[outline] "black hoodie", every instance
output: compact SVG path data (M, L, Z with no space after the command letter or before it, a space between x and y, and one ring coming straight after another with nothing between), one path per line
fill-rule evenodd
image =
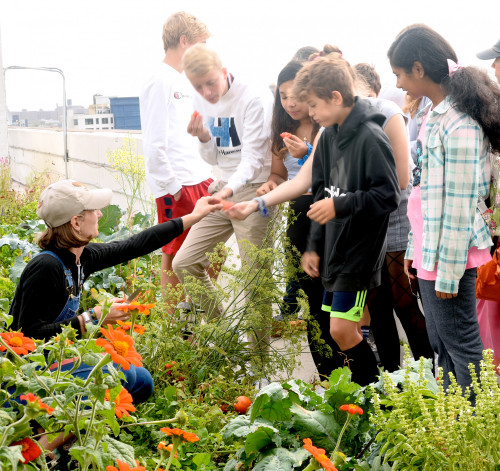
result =
M400 200L400 191L392 149L388 139L381 127L386 118L366 100L356 99L354 107L341 126L335 125L324 130L318 142L313 164L312 187L315 202L327 198L333 198L336 216L323 226L313 221L309 236L307 250L315 252L321 257L321 274L324 287L329 291L357 291L377 287L381 281L381 269L385 259L386 236L389 214L397 208Z

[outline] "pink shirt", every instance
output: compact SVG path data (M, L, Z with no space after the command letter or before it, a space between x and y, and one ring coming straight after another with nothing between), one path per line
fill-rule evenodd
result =
M437 263L435 270L431 272L422 268L422 250L423 228L423 220L421 206L421 188L419 186L412 189L408 202L407 214L410 222L413 236L414 245L413 260L412 267L416 269L418 278L432 281L436 280L437 272ZM465 269L474 268L479 266L491 260L491 257L489 248L479 249L476 247L471 247L469 250Z

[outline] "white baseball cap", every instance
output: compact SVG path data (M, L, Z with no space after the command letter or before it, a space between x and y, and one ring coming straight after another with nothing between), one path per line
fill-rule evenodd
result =
M480 59L485 60L489 60L494 59L498 57L500 57L500 39L497 43L490 48L486 50L480 52L475 55Z
M74 180L68 180L59 181L50 185L42 192L38 206L37 215L44 220L47 225L52 228L60 226L70 221L72 217L79 214L85 210L91 210L102 209L110 204L112 197L112 191L109 189L94 189L90 190L84 185Z

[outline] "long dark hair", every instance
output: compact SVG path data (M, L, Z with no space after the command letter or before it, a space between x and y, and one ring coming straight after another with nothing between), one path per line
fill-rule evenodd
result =
M465 67L458 69L450 78L447 59L457 62L457 57L451 45L439 34L424 24L415 24L403 29L389 48L388 55L391 65L404 69L406 73L410 74L416 61L421 63L426 75L434 82L440 85L444 94L450 97L456 109L467 114L480 124L494 151L500 151L500 88L485 72L475 67Z
M283 140L280 135L281 133L286 132L294 134L300 125L300 122L295 120L286 112L281 103L281 99L279 89L280 85L288 81L293 81L295 78L298 72L302 67L302 63L297 61L291 61L282 69L278 76L277 84L274 103L272 121L272 152L276 155L280 155L284 148ZM314 122L313 134L311 137L311 141L313 141L319 129L318 125Z

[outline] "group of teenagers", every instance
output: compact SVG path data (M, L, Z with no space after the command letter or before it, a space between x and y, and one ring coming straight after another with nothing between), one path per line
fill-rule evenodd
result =
M265 239L274 206L288 200L293 211L288 230L290 243L300 255L304 274L298 280L309 301L311 324L319 326L320 336L308 332L311 352L319 374L327 376L338 367L348 365L354 381L364 386L376 380L379 370L375 355L360 328L370 324L382 367L391 372L399 367L400 343L393 312L401 321L414 357L438 358L446 388L451 372L463 388L471 384L470 364L478 368L483 349L476 310L476 268L491 259L492 235L478 203L488 199L490 187L490 156L500 151L500 88L479 68L461 66L451 45L428 25L410 25L400 32L388 50L388 59L396 78L396 85L407 93L406 113L394 102L380 98L380 81L374 68L366 63L351 66L338 47L326 46L321 51L307 47L300 49L279 73L274 94L242 83L225 68L216 52L205 44L210 35L206 25L190 13L178 12L167 18L163 32L165 58L141 91L140 104L146 179L157 202L158 224L126 240L109 243L92 243L98 232L99 211L111 202L111 190L91 190L76 181L62 180L47 187L41 195L38 214L48 225L38 242L43 251L29 262L20 279L11 308L13 327L36 339L49 339L69 323L81 334L87 323L100 321L102 306L79 314L79 301L84 279L97 271L162 248L161 281L164 290L193 275L211 291L218 271L211 268L208 253L235 234L242 262L251 262L245 240L257 246L274 243ZM153 382L147 369L131 366L124 383L136 403L145 400L153 393ZM209 321L221 315L222 308L210 295L199 299ZM113 324L130 316L116 299L102 323ZM486 52L500 77L500 43ZM256 334L254 349L266 346L268 333Z

